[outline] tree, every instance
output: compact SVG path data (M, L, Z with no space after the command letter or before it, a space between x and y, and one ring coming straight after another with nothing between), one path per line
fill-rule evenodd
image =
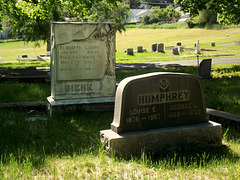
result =
M171 19L171 17L178 19L180 17L180 13L176 12L174 8L172 7L174 6L169 6L166 8L154 7L152 12L148 15L143 16L140 21L141 23L145 24L149 24L158 23L162 21L167 22L169 22Z
M117 4L116 5L107 3L107 1L106 0L102 0L102 2L100 3L94 3L91 9L90 15L86 20L86 21L93 22L115 22L117 27L117 30L121 32L123 30L125 30L124 25L124 24L129 13L129 5L128 5L124 3L117 2Z
M79 19L83 20L90 15L91 9L94 3L99 3L103 0L41 0L0 0L0 10L4 16L8 16L8 22L11 26L15 35L20 34L24 35L26 41L33 41L37 42L39 40L49 41L50 37L50 23L53 21L65 21L66 16L70 17L72 21L78 21ZM116 2L121 0L106 0L107 3L117 6Z
M231 23L238 24L240 23L240 0L230 0L232 1L226 0L216 0L218 1L212 0L200 0L202 1L196 0L175 0L175 3L179 4L182 10L186 12L189 11L192 17L199 14L199 11L205 10L209 10L213 12L218 14L218 22L221 23L227 24Z

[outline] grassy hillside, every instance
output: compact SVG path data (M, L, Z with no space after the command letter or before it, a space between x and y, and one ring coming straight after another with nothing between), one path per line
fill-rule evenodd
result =
M138 45L139 46L143 46L145 49L150 50L152 43L159 42L163 43L167 46L174 46L177 42L181 42L183 46L188 47L193 47L194 43L196 43L199 39L202 48L209 48L212 41L213 41L218 45L223 44L232 43L237 40L240 40L240 29L234 28L230 29L215 30L197 29L129 29L125 32L121 33L117 33L117 51L120 52L124 51L127 48L132 48L136 49ZM240 50L240 45L239 48Z
M126 56L124 52L127 48L132 48L137 49L137 46L141 46L148 51L150 51L152 43L158 42L164 43L165 47L168 46L175 46L177 42L181 42L184 47L188 47L193 48L195 43L200 40L200 48L209 48L214 49L219 51L204 51L201 57L214 57L218 54L228 54L232 54L232 56L240 56L240 45L231 45L219 46L219 45L232 43L240 39L240 28L231 28L229 29L214 30L200 29L129 29L122 33L117 33L116 44L117 53L116 54L117 63L128 62L129 58L131 62L150 61L177 60L186 59L191 59L195 58L192 51L187 51L182 53L178 56L172 56L171 50L166 50L166 54L160 53L137 53L133 56ZM22 41L0 41L0 56L6 61L16 61L18 56L21 56L22 54L26 54L30 57L35 57L40 54L45 54L46 50L46 44L42 43L41 42L40 47L34 47L34 43L25 43ZM210 44L213 40L216 44L216 47L211 47Z

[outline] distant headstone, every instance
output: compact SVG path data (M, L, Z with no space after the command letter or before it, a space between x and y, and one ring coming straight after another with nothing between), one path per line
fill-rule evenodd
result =
M240 41L235 41L235 45L240 45Z
M172 54L175 55L179 55L179 53L178 48L173 48L172 50Z
M157 44L159 43L152 43L151 46L151 50L152 52L156 52L157 50Z
M116 87L115 80L115 37L116 27L114 23L99 23L55 22L51 24L51 96L47 98L48 102L48 109L52 108L56 106L65 105L75 105L109 102L114 102L115 88Z
M157 52L161 52L164 53L164 44L162 43L158 43L157 46Z
M137 48L137 52L143 52L143 46L138 46Z
M126 54L129 55L134 55L134 53L133 48L127 48Z
M215 46L215 42L211 42L211 46Z
M200 43L198 39L198 42L196 44L196 51L195 49L194 54L201 54L200 49Z
M212 59L203 59L200 64L199 69L199 77L202 78L211 78L211 67Z
M182 46L181 42L177 42L176 46Z
M190 74L174 73L151 73L149 74L141 75L127 78L120 82L116 93L115 104L114 119L111 125L111 130L106 130L100 131L100 137L107 150L111 149L122 155L133 155L140 154L143 149L150 152L159 152L164 149L171 149L178 146L193 144L216 145L221 145L222 135L221 125L213 122L209 122L204 101L203 89L198 78Z
M178 52L183 52L183 47L182 46L178 46Z
M0 61L1 65L3 63L5 63L4 59L0 56Z

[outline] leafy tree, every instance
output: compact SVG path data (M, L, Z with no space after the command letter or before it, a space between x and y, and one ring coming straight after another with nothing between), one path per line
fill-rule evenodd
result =
M138 9L138 8L141 3L141 1L139 0L126 0L126 3L129 4L131 10L132 9Z
M158 23L162 21L169 22L171 18L171 17L178 18L180 17L180 13L176 12L174 8L171 5L170 7L168 6L167 8L163 8L157 7L153 8L153 11L148 15L143 16L140 21L141 23L145 24L149 24Z
M181 10L186 11L184 12L189 11L191 14L191 16L194 16L199 14L199 11L206 10L208 10L214 12L218 14L218 22L227 24L231 23L238 24L240 23L240 0L230 0L232 1L226 0L201 0L202 1L196 0L175 0L175 3L179 4L181 8Z
M125 30L124 25L124 24L129 13L129 5L128 5L125 3L116 2L118 3L116 4L109 4L106 0L102 0L102 2L100 3L94 3L91 9L90 14L86 20L86 21L91 22L115 22L117 27L117 30L121 32L123 30Z
M40 40L49 41L50 35L50 22L55 21L65 21L65 16L69 17L74 21L83 20L90 15L93 4L97 3L101 4L101 0L41 0L0 0L0 10L4 16L8 16L8 22L11 26L15 35L20 34L24 35L26 41L36 41ZM117 6L116 2L121 0L106 0L107 3Z

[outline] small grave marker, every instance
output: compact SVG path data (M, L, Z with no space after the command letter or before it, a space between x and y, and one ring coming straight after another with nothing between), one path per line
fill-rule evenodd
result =
M127 48L126 54L129 55L134 55L134 53L133 48Z
M161 52L164 53L164 44L162 43L158 43L157 46L157 52Z
M143 46L138 46L137 49L138 54L139 53L143 52Z
M211 42L211 45L209 46L215 46L215 42Z
M182 46L181 42L177 42L176 46Z
M211 78L211 67L212 59L203 59L200 64L199 69L199 77L202 78Z
M175 55L179 55L179 53L178 48L173 48L172 50L172 54Z
M151 47L151 51L154 52L158 51L157 50L157 44L159 43L152 43Z
M196 44L196 51L195 49L194 54L201 54L200 49L200 43L198 39L198 42Z

